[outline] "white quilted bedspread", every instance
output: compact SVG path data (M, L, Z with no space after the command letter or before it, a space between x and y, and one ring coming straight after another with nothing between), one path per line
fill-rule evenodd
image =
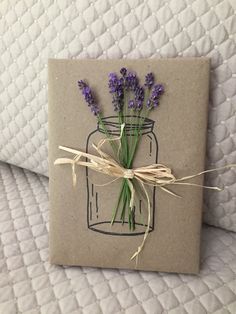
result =
M221 314L236 313L236 233L224 231L213 227L203 227L201 274L196 276L145 272L126 271L73 267L62 267L50 265L48 261L48 179L43 176L0 162L0 314L34 314L38 313L45 314L69 313L74 314L118 313L137 314L165 313L172 314L199 314L216 313Z
M126 58L196 56L208 56L212 58L211 77L211 101L209 109L208 155L208 167L220 166L226 163L236 162L236 14L236 0L127 0L84 0L74 1L0 0L0 70L1 74L0 89L0 159L45 175L48 171L47 156L47 58ZM206 193L205 198L206 212L204 218L207 223L236 231L236 170L227 170L218 177L214 173L207 178L207 184L225 186L225 190L217 194Z

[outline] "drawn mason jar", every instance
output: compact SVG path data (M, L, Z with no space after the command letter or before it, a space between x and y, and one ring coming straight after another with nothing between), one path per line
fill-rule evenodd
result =
M113 178L86 168L87 192L87 216L88 228L94 231L106 234L119 235L135 235L144 234L147 226L148 214L147 198L141 185L135 185L135 202L134 206L135 230L130 232L128 222L128 214L123 221L120 219L119 210L118 210L115 221L111 225L112 214L117 204L122 184L122 179L114 180ZM132 167L136 167L150 165L157 162L158 152L158 145L156 137L153 131L155 121L146 118L140 129L141 137L135 155ZM86 147L86 152L94 154L98 154L91 145L96 144L102 139L106 138L108 134L113 137L119 137L121 128L117 116L111 116L102 118L102 123L105 127L108 133L105 133L101 123L98 122L97 129L92 132L88 135ZM125 116L125 131L130 148L135 138L134 130L139 127L140 117ZM153 231L154 227L154 219L156 200L155 187L145 185L149 197L151 208L151 223L149 228L149 232ZM115 157L108 140L101 149L117 160L117 155Z

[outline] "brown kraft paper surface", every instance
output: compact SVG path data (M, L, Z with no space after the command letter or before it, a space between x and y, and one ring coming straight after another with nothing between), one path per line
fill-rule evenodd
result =
M121 66L136 72L142 82L147 72L154 72L156 83L162 83L166 91L161 98L159 107L151 112L149 118L154 121L152 133L145 136L143 147L139 148L134 166L148 165L153 159L146 149L148 141L152 141L152 154L157 153L157 161L166 165L172 169L177 178L204 171L204 162L206 139L209 80L209 58L179 58L175 59L108 60L49 60L49 170L50 184L49 188L50 206L50 260L53 264L148 270L188 273L197 273L199 269L199 258L202 204L202 189L190 186L169 186L169 189L182 197L177 198L157 188L151 201L154 208L152 216L153 230L149 233L143 250L140 254L137 267L130 258L142 242L143 234L111 235L118 230L128 230L126 226L105 224L106 233L97 232L88 227L88 221L102 221L100 216L104 214L104 221L111 219L112 207L117 203L121 180L102 187L95 185L108 182L112 179L89 170L89 182L86 178L86 168L76 166L77 184L74 189L72 185L71 165L54 165L55 158L73 156L57 148L61 145L85 151L87 146L90 153L97 154L91 145L106 135L96 132L97 121L86 104L77 84L78 80L85 79L96 93L96 97L105 117L115 116L108 88L108 73L113 72L119 73ZM99 211L92 211L96 197L98 197ZM194 183L203 184L203 177L193 179ZM143 216L146 220L145 200L143 200ZM88 184L90 189L91 200L88 200ZM149 196L153 194L149 186ZM157 143L152 139L155 134ZM94 190L92 196L91 183ZM97 228L103 228L100 223Z

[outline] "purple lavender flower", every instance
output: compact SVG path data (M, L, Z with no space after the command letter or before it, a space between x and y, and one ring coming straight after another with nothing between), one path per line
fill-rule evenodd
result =
M147 87L149 88L147 89L151 89L152 85L153 87L154 81L154 77L153 73L148 73L145 77L145 84L143 84Z
M155 108L159 105L159 101L160 97L164 92L164 88L163 85L159 84L158 84L154 85L154 86L152 90L151 95L147 102L147 108L150 109Z
M161 95L164 93L164 89L163 85L159 84L156 84L153 89L155 92L156 93L160 96Z
M133 100L129 100L128 104L128 108L131 109L135 109L135 101Z
M79 80L78 83L79 90L80 88L81 90L88 85L82 80Z
M116 74L114 73L110 73L109 76L109 80L108 84L110 92L111 93L113 98L112 101L112 102L114 106L114 110L120 112L123 106L124 90L124 79L122 78L118 78Z
M122 69L121 67L120 73L121 73L123 77L125 77L127 73L127 69L123 67Z
M95 116L99 115L100 111L100 109L96 106L91 106L91 111Z
M124 78L124 85L126 90L135 91L135 90L138 85L138 79L135 73L131 72L128 72Z
M78 86L81 91L82 91L82 95L83 95L85 100L90 108L92 113L96 116L99 115L100 111L100 110L93 96L91 89L83 80L79 80L78 82Z
M143 106L144 96L144 88L139 86L137 86L134 92L135 94L135 109L139 111L140 110L141 110Z

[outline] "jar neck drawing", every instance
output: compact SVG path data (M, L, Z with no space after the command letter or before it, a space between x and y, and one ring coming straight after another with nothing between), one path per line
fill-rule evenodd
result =
M139 116L126 115L122 118L125 124L125 128L126 135L131 136L137 135L136 130L139 130L140 135L148 134L149 133L153 132L154 122L153 120ZM109 117L104 117L98 122L97 126L97 130L101 133L105 133L104 128L105 127L107 131L108 134L113 135L119 136L120 135L121 127L121 121L119 121L119 117L115 116L107 116Z

